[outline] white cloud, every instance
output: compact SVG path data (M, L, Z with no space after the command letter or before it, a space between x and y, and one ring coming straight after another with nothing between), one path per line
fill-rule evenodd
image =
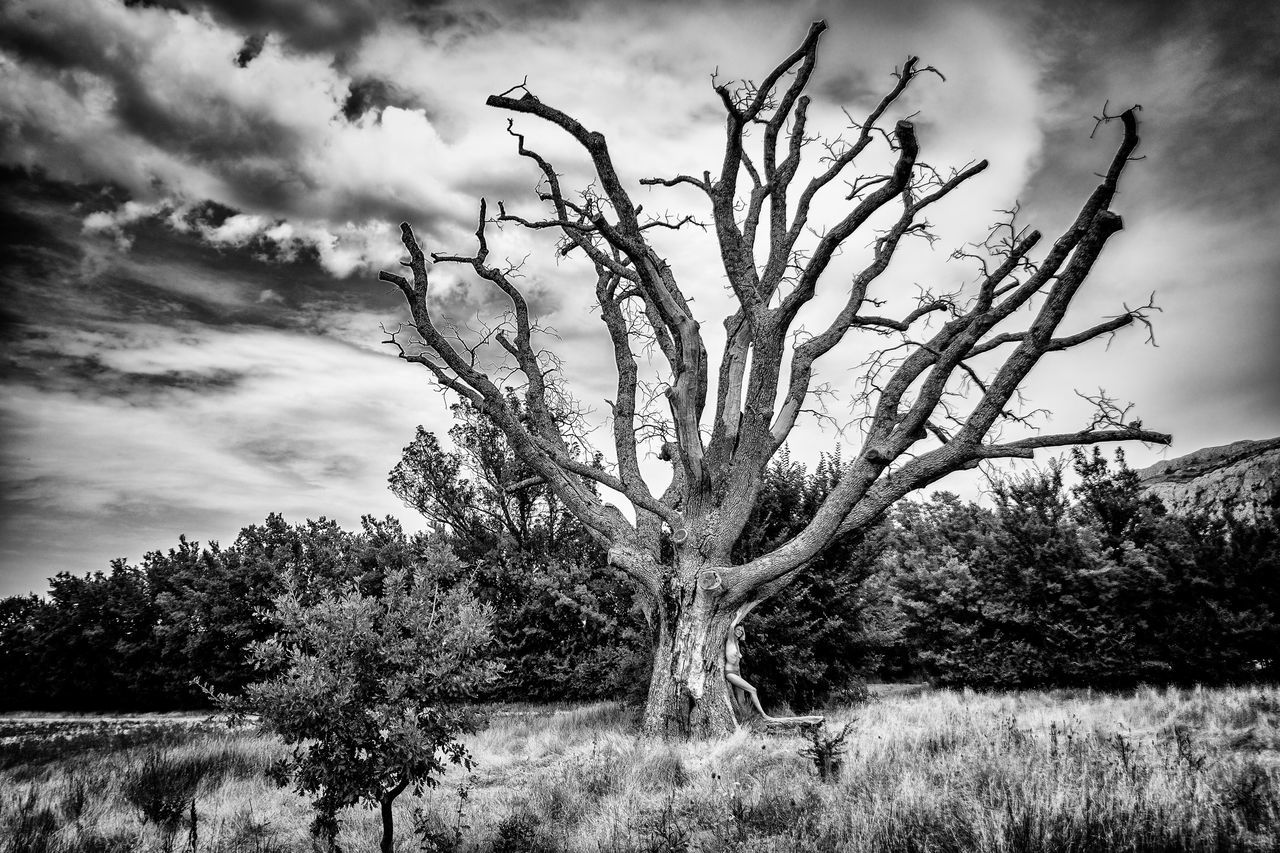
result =
M172 545L178 534L229 542L242 526L281 511L294 520L325 515L351 527L363 513L396 514L413 530L422 524L386 490L385 477L420 422L443 432L449 424L426 390L424 376L382 353L360 350L330 338L254 330L120 329L108 333L68 335L62 351L69 357L94 355L109 369L159 377L177 371L189 377L239 376L234 386L178 387L142 405L80 393L50 392L19 384L7 387L4 409L12 441L4 453L8 499L42 514L76 518L77 535L47 552L28 534L7 530L5 595L35 583L27 571L50 571L50 557L62 557L55 567L81 571L105 567L108 555L123 554L137 560L144 548ZM140 514L139 527L120 527L120 514Z
M139 201L153 202L156 193L194 201L212 199L252 215L340 223L382 199L437 216L458 201L443 179L468 171L467 154L447 148L421 111L387 108L378 122L372 112L353 125L340 118L350 79L325 58L286 51L274 38L268 38L261 54L244 69L231 62L244 36L201 15L184 15L157 9L130 9L109 0L71 0L65 3L18 2L6 7L4 22L39 39L68 41L84 47L79 68L55 72L5 56L0 60L13 84L4 86L0 107L28 132L4 142L4 159L41 167L59 179L113 181L129 189Z

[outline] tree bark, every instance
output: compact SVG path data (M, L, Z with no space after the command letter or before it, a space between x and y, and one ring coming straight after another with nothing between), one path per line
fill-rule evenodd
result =
M402 781L389 790L383 793L379 799L383 831L380 846L381 853L394 853L393 803L397 796L407 788L408 782Z
M734 609L725 606L725 596L722 590L707 590L698 585L699 570L687 566L673 577L660 605L654 665L643 722L643 732L648 735L682 739L720 737L736 731L737 725L724 672L726 642L735 614Z
M380 803L382 824L383 829L380 847L381 853L394 853L393 806L394 799L383 798Z

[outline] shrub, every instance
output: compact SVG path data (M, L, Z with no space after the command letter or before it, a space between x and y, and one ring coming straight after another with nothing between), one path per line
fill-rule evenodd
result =
M129 769L122 779L121 791L126 801L135 807L144 823L153 823L170 833L177 827L203 780L218 771L217 764L207 756L176 756L167 751L150 748L144 755L141 764Z
M557 853L558 849L554 841L548 838L542 830L540 821L536 814L524 809L506 816L497 825L492 843L492 853Z
M405 789L434 785L448 762L470 766L469 755L456 736L475 728L475 716L460 702L497 675L497 668L480 657L491 638L492 612L479 604L464 586L442 592L435 579L458 572L457 559L439 547L413 575L402 569L388 570L375 596L354 586L341 594L305 595L295 586L274 602L282 630L277 638L255 645L252 652L260 667L277 676L250 686L242 699L219 698L236 719L257 713L264 728L281 736L293 751L276 766L273 777L302 793L315 795L313 832L332 841L338 830L337 811L361 801L380 806L383 824L383 851L392 849L392 803Z

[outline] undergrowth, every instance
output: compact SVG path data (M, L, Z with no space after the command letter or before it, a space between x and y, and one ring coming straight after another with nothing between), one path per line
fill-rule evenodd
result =
M467 743L478 764L469 774L457 769L421 797L403 796L399 849L479 853L722 853L782 851L1003 851L1007 853L1067 853L1071 851L1260 851L1280 848L1280 690L1258 687L1221 690L1141 690L1118 696L1085 691L983 695L948 691L879 701L830 714L825 734L809 738L741 733L719 741L664 743L638 737L633 712L607 703L567 712L499 716ZM280 745L250 733L196 731L114 749L92 748L9 768L0 775L0 853L178 851L289 853L311 851L309 803L266 779ZM345 850L375 849L379 830L376 813L355 809L344 812L339 844ZM838 769L821 780L812 751L841 735Z

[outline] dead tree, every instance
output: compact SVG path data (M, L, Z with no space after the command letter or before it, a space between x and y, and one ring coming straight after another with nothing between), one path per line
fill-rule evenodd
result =
M1071 225L1044 251L1039 231L1018 229L1011 215L980 247L959 253L981 261L981 272L965 298L926 296L896 317L877 314L884 301L869 294L904 239L928 231L924 213L987 168L985 160L944 175L921 162L916 128L904 118L889 131L881 125L900 97L928 68L911 56L897 72L890 90L844 137L815 146L806 124L811 80L825 23L817 21L798 48L757 84L712 84L725 112L725 146L717 172L641 180L643 186L692 186L708 199L721 264L735 300L718 366L713 367L687 291L651 242L655 229L689 222L645 217L620 176L604 136L520 86L486 99L489 106L554 124L578 143L595 172L592 186L569 191L557 170L509 124L517 152L537 166L546 217L538 220L481 205L474 255L425 254L409 223L401 226L410 276L383 272L380 279L397 285L412 311L408 333L389 336L404 360L418 364L498 426L520 458L607 548L609 561L632 577L650 604L655 630L655 663L643 725L648 732L685 736L719 735L736 727L723 673L726 638L736 617L788 585L833 539L865 528L904 495L987 460L1030 456L1039 448L1128 440L1168 444L1170 436L1144 429L1102 394L1092 423L1075 432L993 438L1026 422L1017 412L1019 386L1040 359L1146 320L1151 305L1130 309L1082 331L1059 334L1059 324L1107 242L1123 225L1111 208L1120 177L1138 144L1136 108L1102 119L1123 129L1119 148ZM506 224L555 233L562 255L581 256L595 268L595 297L612 346L617 387L611 404L612 458L609 465L585 463L573 450L552 363L538 344L539 331L513 269L490 263L487 227ZM897 336L898 343L868 365L861 451L843 466L838 483L803 530L772 552L735 566L729 557L761 489L762 473L816 393L815 365L839 343L854 333ZM429 291L430 262L465 266L511 301L508 319L478 337L463 335L435 314ZM658 494L642 476L640 431L654 424L644 405L638 358L649 346L665 373L660 454L674 469L670 485ZM797 314L814 299L820 286L839 289L842 306L815 334L794 335ZM875 228L869 262L847 280L824 275L843 245ZM847 185L841 216L820 225L809 220L814 201ZM884 174L849 177L866 150L888 146ZM633 511L629 516L601 496L600 485L626 498ZM477 351L491 342L506 368L487 364ZM514 406L506 388L517 387L524 403Z

